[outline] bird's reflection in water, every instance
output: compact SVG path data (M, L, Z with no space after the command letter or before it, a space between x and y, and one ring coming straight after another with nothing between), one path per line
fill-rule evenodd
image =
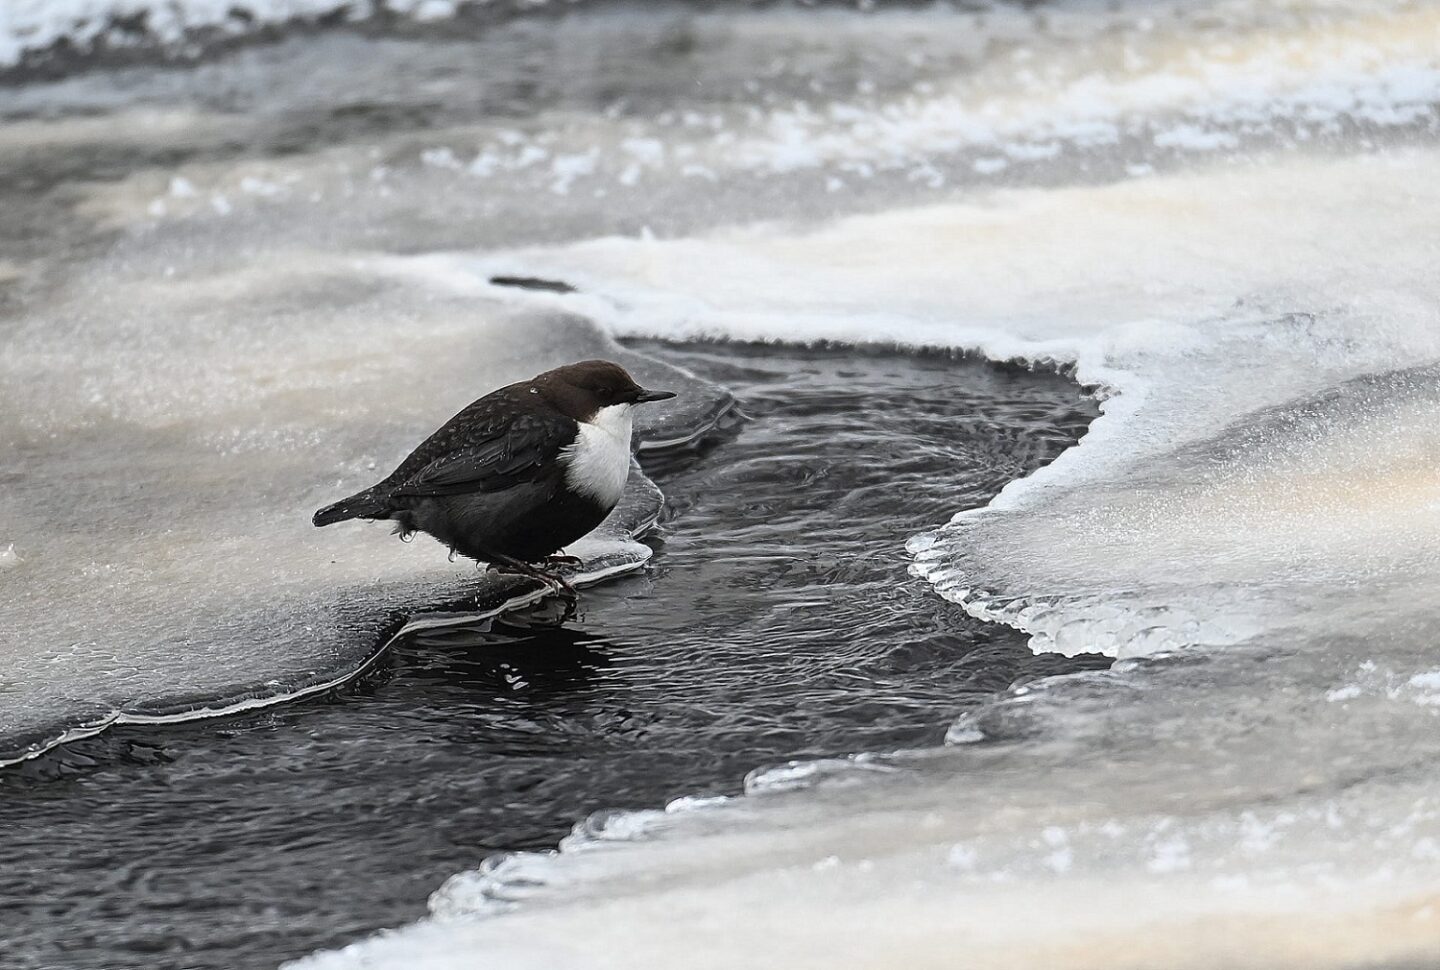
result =
M550 777L555 771L554 759L595 743L622 744L644 730L652 718L639 718L608 694L617 657L625 655L623 645L584 630L555 624L562 605L545 602L533 609L504 618L449 616L442 625L412 630L393 642L387 679L378 696L402 693L418 700L429 712L430 740L488 762L503 774L536 758L531 767L537 776ZM509 762L511 769L500 770L501 762Z
M617 645L598 635L562 624L572 615L569 605L554 597L506 618L451 616L430 618L433 625L416 628L400 636L392 646L391 671L417 681L433 681L482 692L502 692L507 696L524 695L535 701L550 694L583 690L593 687L601 671L610 665L609 653Z

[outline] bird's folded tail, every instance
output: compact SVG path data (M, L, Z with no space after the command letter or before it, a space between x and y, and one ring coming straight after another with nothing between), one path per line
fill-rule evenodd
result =
M313 524L319 528L338 522L356 518L367 519L387 518L391 510L388 504L379 493L372 489L353 495L318 510L312 518Z

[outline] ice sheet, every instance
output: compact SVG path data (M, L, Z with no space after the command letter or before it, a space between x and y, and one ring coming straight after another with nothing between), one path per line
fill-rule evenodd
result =
M484 578L426 537L401 545L382 524L353 524L317 531L308 522L312 510L384 476L415 443L466 403L490 389L569 360L603 355L635 362L590 323L554 313L517 313L483 301L448 301L375 279L352 260L279 250L241 265L193 265L183 272L96 274L13 328L0 364L0 433L10 448L0 518L7 558L0 609L0 648L7 660L0 682L0 755L9 760L36 752L64 735L95 730L116 718L147 719L256 703L341 680L373 653L386 629L417 608L470 598L481 608L534 590ZM581 550L590 572L643 563L650 550L628 539L657 515L659 497L636 472L636 496L611 523L609 540ZM688 392L689 400L640 424L672 439L716 404L714 389L645 361L646 378Z

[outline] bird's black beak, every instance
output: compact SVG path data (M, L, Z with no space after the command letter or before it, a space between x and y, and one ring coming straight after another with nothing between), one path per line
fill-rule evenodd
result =
M646 390L642 390L635 399L635 403L645 403L666 400L676 397L676 392L670 391Z

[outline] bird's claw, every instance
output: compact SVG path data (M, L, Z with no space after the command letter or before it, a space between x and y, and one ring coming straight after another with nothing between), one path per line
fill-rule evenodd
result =
M536 577L550 586L558 594L563 596L572 601L578 599L578 592L564 577L549 573L537 571Z
M572 603L578 599L578 592L565 578L536 565L515 560L511 561L491 562L486 565L486 571L491 573L519 575L538 580L543 583L556 593ZM552 559L546 558L544 565L552 565ZM565 560L574 557L557 557Z
M564 554L554 554L547 557L544 561L544 565L548 567L558 568L563 567L574 568L578 568L583 564L583 560L578 557Z

